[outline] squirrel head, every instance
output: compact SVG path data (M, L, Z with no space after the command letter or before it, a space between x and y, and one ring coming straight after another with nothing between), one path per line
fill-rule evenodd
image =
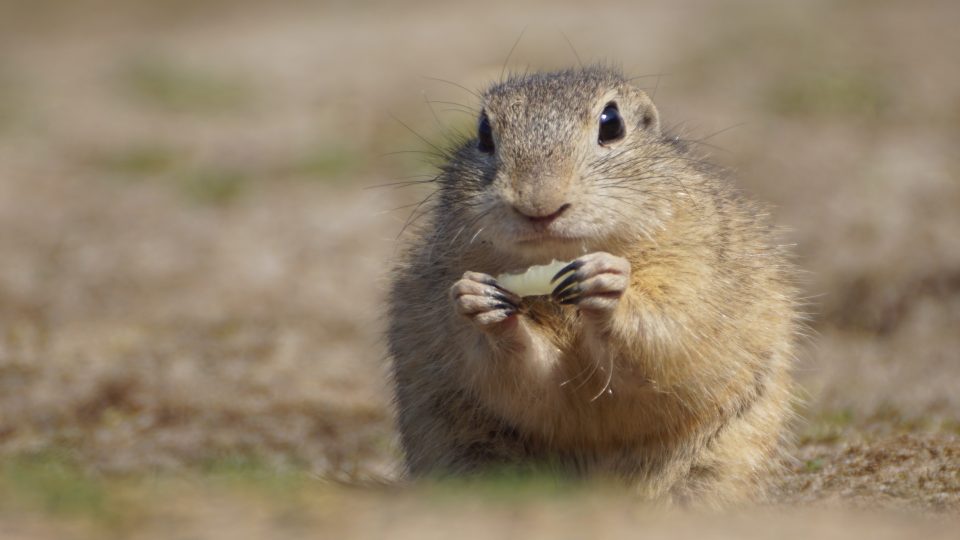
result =
M454 151L442 177L446 201L452 212L453 225L470 227L495 249L534 260L574 255L586 249L595 250L650 234L671 209L662 190L675 190L675 184L663 179L671 174L666 157L677 155L661 134L658 112L645 92L631 85L621 72L603 66L559 71L517 75L490 87L482 95L476 135Z

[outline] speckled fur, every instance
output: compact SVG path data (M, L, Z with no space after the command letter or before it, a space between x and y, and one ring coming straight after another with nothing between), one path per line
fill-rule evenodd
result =
M388 342L392 359L400 433L409 473L415 476L469 473L500 465L543 467L579 475L623 478L648 500L716 507L761 498L769 476L780 466L780 448L793 399L789 371L798 324L792 268L762 209L727 184L721 172L690 152L681 141L661 133L657 111L648 97L612 68L590 68L515 76L488 89L480 99L493 127L496 150L491 156L478 151L476 139L461 142L441 169L435 201L395 270L390 296ZM448 291L464 272L498 273L600 251L624 258L630 263L629 285L609 317L589 321L579 309L542 298L525 298L516 322L523 339L497 339L455 312ZM527 225L514 209L544 213L565 202L573 205L554 225L573 241L519 242ZM626 138L606 147L597 143L597 118L607 102L616 102L628 128Z

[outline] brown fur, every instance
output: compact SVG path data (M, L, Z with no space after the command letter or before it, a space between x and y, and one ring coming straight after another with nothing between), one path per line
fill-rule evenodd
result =
M461 474L499 465L524 465L625 479L650 500L684 502L715 507L759 497L772 470L779 466L779 447L791 406L790 360L798 322L792 282L793 270L774 238L763 210L731 189L719 173L660 131L658 116L649 98L613 69L591 68L513 77L485 91L481 101L493 127L496 150L491 156L478 151L476 138L454 148L438 179L437 201L397 267L390 297L388 342L392 357L401 440L410 474ZM590 252L606 252L630 262L628 286L604 318L540 297L525 299L511 323L491 335L455 311L448 290L467 270L493 275L556 259L569 260ZM518 213L542 216L565 202L573 204L552 227L569 241L517 242L529 226ZM625 139L603 147L597 143L597 117L608 102L616 102L628 128Z

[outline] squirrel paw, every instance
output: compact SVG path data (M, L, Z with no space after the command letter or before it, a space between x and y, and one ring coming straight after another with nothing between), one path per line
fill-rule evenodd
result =
M605 252L594 252L578 258L562 269L555 275L553 281L560 281L552 293L552 298L562 304L575 305L583 312L590 314L611 313L617 306L621 297L629 285L631 268L628 260Z
M508 321L517 314L521 300L517 295L501 287L493 277L486 274L474 272L467 272L450 288L450 296L458 313L466 317L476 324L482 331L491 332L502 327L500 324Z

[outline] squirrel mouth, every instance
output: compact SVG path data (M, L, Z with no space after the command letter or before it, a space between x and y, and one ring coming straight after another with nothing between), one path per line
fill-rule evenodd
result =
M523 234L517 236L514 241L518 244L544 243L548 242L565 243L582 241L583 239L579 237L575 237L558 234L548 231L537 231Z

